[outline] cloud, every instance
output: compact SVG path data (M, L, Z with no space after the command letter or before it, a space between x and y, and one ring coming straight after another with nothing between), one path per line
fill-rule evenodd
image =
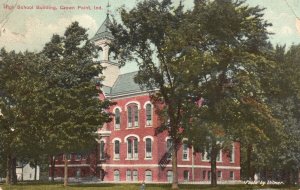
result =
M5 31L2 30L0 38L0 44L3 44L4 47L9 50L15 50L19 51L28 50L34 51L34 50L38 51L42 49L43 45L50 40L53 34L57 34L62 35L68 25L69 26L73 21L78 21L81 26L88 29L88 33L90 37L94 34L97 28L101 24L97 24L95 20L90 16L86 14L80 15L75 15L69 18L60 18L55 21L50 23L46 23L38 17L29 17L25 22L25 28L24 32L16 33L12 31L8 28L5 28Z

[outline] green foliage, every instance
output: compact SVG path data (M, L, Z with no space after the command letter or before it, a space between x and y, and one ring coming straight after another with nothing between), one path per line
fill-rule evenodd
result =
M136 77L135 81L150 91L152 100L157 106L161 122L158 132L167 131L177 144L185 136L189 137L190 143L195 145L198 152L210 147L211 153L216 153L219 149L233 141L247 141L250 133L253 138L260 138L261 142L270 140L278 136L280 123L273 116L272 111L266 102L266 94L263 89L265 72L274 67L274 63L267 58L269 48L267 27L271 25L262 19L263 9L256 7L250 7L242 1L196 1L192 10L185 11L182 5L174 6L170 0L158 1L152 0L138 3L136 7L129 11L121 8L122 25L115 22L111 30L116 39L115 48L120 57L123 64L127 61L135 60L139 66L139 71ZM201 107L197 106L194 102L202 100ZM211 158L216 160L216 154Z
M100 90L93 79L97 75L102 72L102 67L97 63L92 60L97 57L97 49L88 39L85 28L80 27L77 22L70 24L63 36L53 35L51 41L45 45L44 50L40 53L23 52L25 53L6 52L3 48L0 53L0 109L2 114L0 117L0 136L1 158L10 155L24 161L28 161L48 162L48 157L44 155L54 155L62 153L69 153L91 148L96 144L95 140L98 136L95 132L102 126L104 122L110 121L110 114L106 111L111 104L108 100L100 101L99 96Z

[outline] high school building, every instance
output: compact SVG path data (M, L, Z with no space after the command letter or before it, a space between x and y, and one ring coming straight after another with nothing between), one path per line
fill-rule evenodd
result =
M69 176L74 178L83 179L88 177L107 182L172 182L172 173L170 148L172 145L171 140L166 132L155 135L155 129L159 127L158 118L151 103L148 92L142 90L133 80L136 72L121 74L117 63L116 63L109 58L109 52L110 44L113 38L107 27L110 21L108 15L106 19L92 39L96 45L102 47L101 64L106 67L103 73L105 78L102 97L109 99L117 103L109 109L114 115L113 121L104 125L98 132L99 135L98 146L93 153L87 156L76 153L68 156L69 161ZM178 174L179 182L201 182L210 181L211 175L209 158L207 154L193 153L193 148L189 148L184 140L178 149ZM233 143L231 151L220 151L217 161L217 174L218 180L229 181L240 180L240 148L238 143ZM58 156L56 162L56 177L63 177L63 165L62 156Z

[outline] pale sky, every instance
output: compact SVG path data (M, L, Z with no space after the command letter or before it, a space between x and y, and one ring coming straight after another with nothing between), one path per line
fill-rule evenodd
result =
M62 34L68 25L74 21L79 21L80 25L89 29L88 32L91 38L93 36L104 20L106 16L108 0L0 0L0 48L4 46L8 50L24 51L23 50L37 51L41 50L44 44L50 40L53 33ZM276 33L269 38L273 44L285 44L289 46L292 44L300 44L300 20L298 20L298 31L296 26L297 20L300 16L300 0L248 0L245 2L251 6L258 6L266 8L264 18L273 24L269 31ZM111 14L118 18L117 8L125 4L125 8L131 9L139 0L110 0L111 5L110 10ZM134 70L134 65L122 67L122 72ZM191 7L193 0L184 0L185 7ZM35 6L45 6L47 9L40 10ZM73 10L62 10L63 7L75 8ZM80 9L84 6L90 6L90 10L84 9ZM178 3L180 0L172 0ZM16 5L20 7L11 8ZM28 9L20 9L25 7ZM98 7L97 11L94 7Z

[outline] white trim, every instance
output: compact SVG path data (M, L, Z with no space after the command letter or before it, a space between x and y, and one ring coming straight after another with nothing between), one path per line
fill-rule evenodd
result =
M102 163L104 164L99 164L96 166L111 167L127 167L132 168L133 166L132 164L108 164ZM160 167L160 165L158 164L134 164L134 165L135 168L140 167L150 168L156 167ZM238 170L242 168L239 166L217 166L217 169L225 169ZM201 168L210 169L211 167L212 166L204 165L194 165L193 167L197 168ZM183 168L190 168L193 166L191 165L178 165L178 167ZM170 167L171 169L172 165L170 164L169 164L165 167ZM60 165L63 166L65 165Z
M147 141L146 140L146 138L150 138L153 143L154 141L154 140L153 136L148 135L148 136L143 137L143 142Z
M144 104L144 107L143 105L145 112L145 127L152 127L153 123L153 111L154 107L152 103L150 101L146 101ZM146 107L149 103L151 106L151 120L147 120L147 111Z
M97 131L98 134L103 137L107 137L111 135L111 131L103 131L99 130L101 131Z
M151 101L146 101L143 106L144 109L146 109L146 105L149 104L151 104L151 108L154 108L153 107L153 103L152 105ZM154 109L152 109L152 110L153 110Z
M125 111L127 111L127 106L130 104L137 104L138 108L139 111L141 109L140 102L136 101L130 101L126 103L125 106Z
M127 138L132 136L137 138L139 143L140 141L140 139L138 135L134 134L128 134L128 135L124 137L124 142L128 143L127 142Z
M106 139L101 139L98 141L99 145L102 141L103 142L106 144Z
M169 136L168 135L165 139L165 141L166 143L168 139L173 139Z
M90 165L88 164L68 164L68 167L90 167ZM59 164L61 165L55 164L55 167L64 167L64 164ZM48 166L51 167L51 165Z
M235 144L233 141L232 146L232 151L231 149L232 152L230 156L231 156L232 156L232 161L230 161L230 157L229 158L229 163L235 163Z
M117 140L121 142L120 143L122 142L121 139L121 138L115 137L114 140L113 138L111 142L113 143Z
M115 110L118 108L120 110L120 114L122 112L122 108L118 106L115 106L113 109L113 113L115 113Z
M142 91L129 93L116 95L112 96L107 96L107 97L112 99L115 98L120 98L132 95L136 95L135 96L139 94L145 95L149 95L149 91L150 92L158 91L160 89L154 89L156 90Z
M188 141L188 138L183 138L182 140L182 144L184 141Z

